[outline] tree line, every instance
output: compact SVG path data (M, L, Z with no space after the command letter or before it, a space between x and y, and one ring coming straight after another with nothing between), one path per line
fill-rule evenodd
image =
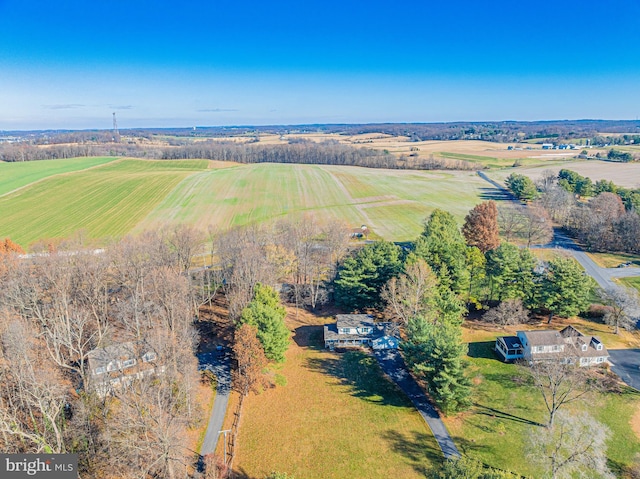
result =
M524 175L511 174L506 181L507 186L519 199L531 202L526 209L542 212L555 221L590 250L597 251L621 251L629 253L640 253L640 244L637 240L640 234L640 190L622 188L607 180L600 180L594 183L590 179L570 170L562 169L558 175L550 171L545 171L537 184Z

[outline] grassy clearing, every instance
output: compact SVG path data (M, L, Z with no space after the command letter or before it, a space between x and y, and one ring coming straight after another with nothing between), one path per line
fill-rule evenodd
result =
M55 175L82 170L104 164L116 160L112 157L93 157L89 158L78 158L54 160L48 160L13 163L0 162L0 195L3 195L34 182Z
M206 161L167 161L121 160L98 168L52 177L0 198L0 210L4 212L0 220L0 237L8 236L18 243L25 246L38 239L69 236L82 229L88 238L118 237L127 233L137 224L184 178L200 169L206 168Z
M633 267L640 266L640 257L637 255L622 253L586 253L595 263L604 268L614 268L623 263L631 262Z
M291 311L287 320L290 327L295 329L294 342L287 354L287 361L277 373L286 377L286 385L270 389L257 396L249 396L245 402L237 456L234 464L242 477L259 478L274 469L307 479L358 478L414 478L425 477L426 470L434 463L441 460L441 454L435 441L424 422L402 393L389 381L383 377L374 359L363 353L338 354L323 350L320 344L322 332L320 325L328 320L301 312L298 321Z
M504 364L496 359L491 349L493 342L475 342L470 345L470 373L474 386L474 405L471 410L454 418L446 418L446 423L458 447L463 453L496 467L539 478L539 472L532 468L526 459L526 436L536 432L547 419L546 410L539 393L527 380L526 368L518 365ZM640 439L634 434L630 424L634 413L640 405L640 394L627 388L622 394L597 394L576 408L583 408L610 428L612 434L608 444L608 455L610 466L618 475L626 465L631 463L640 446Z
M620 278L619 282L620 281L627 286L637 289L640 293L640 277L628 277L626 278Z
M309 212L324 220L341 220L353 225L367 224L373 232L388 240L413 240L422 228L422 222L434 208L446 208L462 221L468 210L493 191L474 173L439 173L311 165L267 164L254 164L219 170L208 170L187 178L139 225L138 230L161 225L167 222L186 222L205 228L211 225L221 229L288 216L299 216Z

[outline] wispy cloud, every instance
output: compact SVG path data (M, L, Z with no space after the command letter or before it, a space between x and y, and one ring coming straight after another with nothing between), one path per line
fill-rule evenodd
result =
M197 112L217 113L220 112L236 112L240 110L236 109L216 108L212 108L210 109L198 109Z
M56 110L75 109L85 107L85 105L83 104L56 104L52 105L41 105L46 109Z
M111 109L120 110L129 110L134 108L134 106L132 105L109 105L107 106Z

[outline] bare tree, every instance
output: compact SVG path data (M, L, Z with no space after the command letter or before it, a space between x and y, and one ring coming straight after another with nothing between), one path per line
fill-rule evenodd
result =
M545 477L553 479L570 479L576 477L583 477L608 479L615 477L607 467L606 442L610 435L609 429L585 413L571 413L564 411L558 413L558 417L553 425L532 432L528 437L528 458L534 463L539 465L545 472Z
M534 204L532 204L523 209L523 222L518 233L521 238L526 242L527 247L531 247L532 244L545 244L551 241L553 237L553 229L547 212L542 208Z
M540 393L549 415L549 426L553 425L556 415L561 408L571 403L586 399L587 395L595 389L597 385L595 381L589 377L587 371L579 366L576 358L567 353L563 357L548 361L536 361L531 364L529 370L535 386Z
M626 330L631 330L636 327L639 319L637 316L640 312L640 304L637 292L629 288L621 287L613 287L605 289L599 289L598 294L603 303L609 307L604 317L604 322L614 328L614 334L619 334L620 327Z
M405 273L390 279L382 289L381 297L387 304L385 311L387 316L391 319L407 325L409 320L417 316L422 316L435 321L437 317L437 307L433 300L438 286L438 280L428 264L423 259L419 259L414 263L408 266Z
M64 409L68 401L67 393L68 387L55 369L50 367L44 352L40 349L25 320L17 318L11 320L5 316L2 321L10 321L2 333L1 342L3 362L0 366L0 431L3 450L17 452L32 452L41 453L47 451L62 453L66 451L63 429Z
M503 326L521 324L527 322L529 319L529 311L524 307L521 298L504 300L496 307L491 309L484 314L482 318L485 321Z

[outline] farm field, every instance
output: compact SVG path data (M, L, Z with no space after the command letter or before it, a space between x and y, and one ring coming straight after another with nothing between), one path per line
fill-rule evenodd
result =
M393 136L380 133L376 133L357 135L347 135L320 133L301 133L280 136L276 135L260 135L260 143L269 144L285 144L292 140L298 140L302 139L316 142L320 142L329 140L356 147L369 148L379 150L386 150L397 156L404 155L414 155L425 158L432 155L437 158L461 160L479 164L491 168L502 168L511 166L516 159L520 159L524 165L544 164L550 161L562 161L575 156L579 153L575 150L563 152L542 150L540 145L531 145L532 150L508 150L509 144L478 140L412 141L409 137L401 136ZM246 141L249 139L240 137L235 141Z
M442 461L442 455L427 425L405 396L383 376L374 358L359 352L339 354L322 349L322 324L331 320L300 311L298 318L290 308L286 323L295 333L284 364L275 371L286 378L286 384L265 391L259 395L250 395L244 403L234 468L242 478L263 477L271 471L280 471L306 479L332 479L355 478L385 479L392 477L407 479L428 477L427 470Z
M207 167L207 161L155 161L126 159L112 162L100 167L63 175L59 175L37 182L18 191L0 198L0 237L10 237L19 244L27 246L36 240L70 236L82 229L88 238L103 239L122 236L128 232L137 224L185 177Z
M423 221L434 208L445 208L453 213L461 223L468 210L494 191L473 172L426 172L403 170L389 170L317 165L252 164L218 170L208 170L187 178L158 205L136 229L136 231L157 227L167 222L187 222L205 229L210 225L223 229L252 222L260 222L289 215L293 216L312 213L321 219L344 221L356 227L365 224L376 234L386 239L399 241L413 239L421 231Z
M518 365L502 363L496 359L491 348L493 342L476 342L469 345L470 376L474 385L474 404L469 411L456 417L444 419L460 452L492 466L535 477L540 477L540 472L533 469L526 460L526 437L537 432L548 419L544 404L538 391L525 380L513 380L519 377L526 377L526 369ZM640 406L640 394L630 388L624 388L622 393L593 394L586 403L567 406L574 410L584 409L610 429L611 435L607 443L607 454L609 465L619 478L626 466L630 465L640 447L640 438L635 434L631 423Z
M604 179L613 181L617 185L630 188L635 188L640 187L640 163L620 163L597 160L581 160L575 161L565 162L561 164L553 164L549 163L542 165L509 169L498 170L487 172L489 176L499 181L502 181L513 172L531 177L534 180L540 177L544 170L550 170L557 173L560 169L567 169L575 171L584 176L591 178L594 182L598 180Z
M77 158L54 160L47 160L9 163L5 162L0 162L0 196L1 196L39 180L56 175L87 169L107 163L117 159L113 157L91 157L89 158Z

